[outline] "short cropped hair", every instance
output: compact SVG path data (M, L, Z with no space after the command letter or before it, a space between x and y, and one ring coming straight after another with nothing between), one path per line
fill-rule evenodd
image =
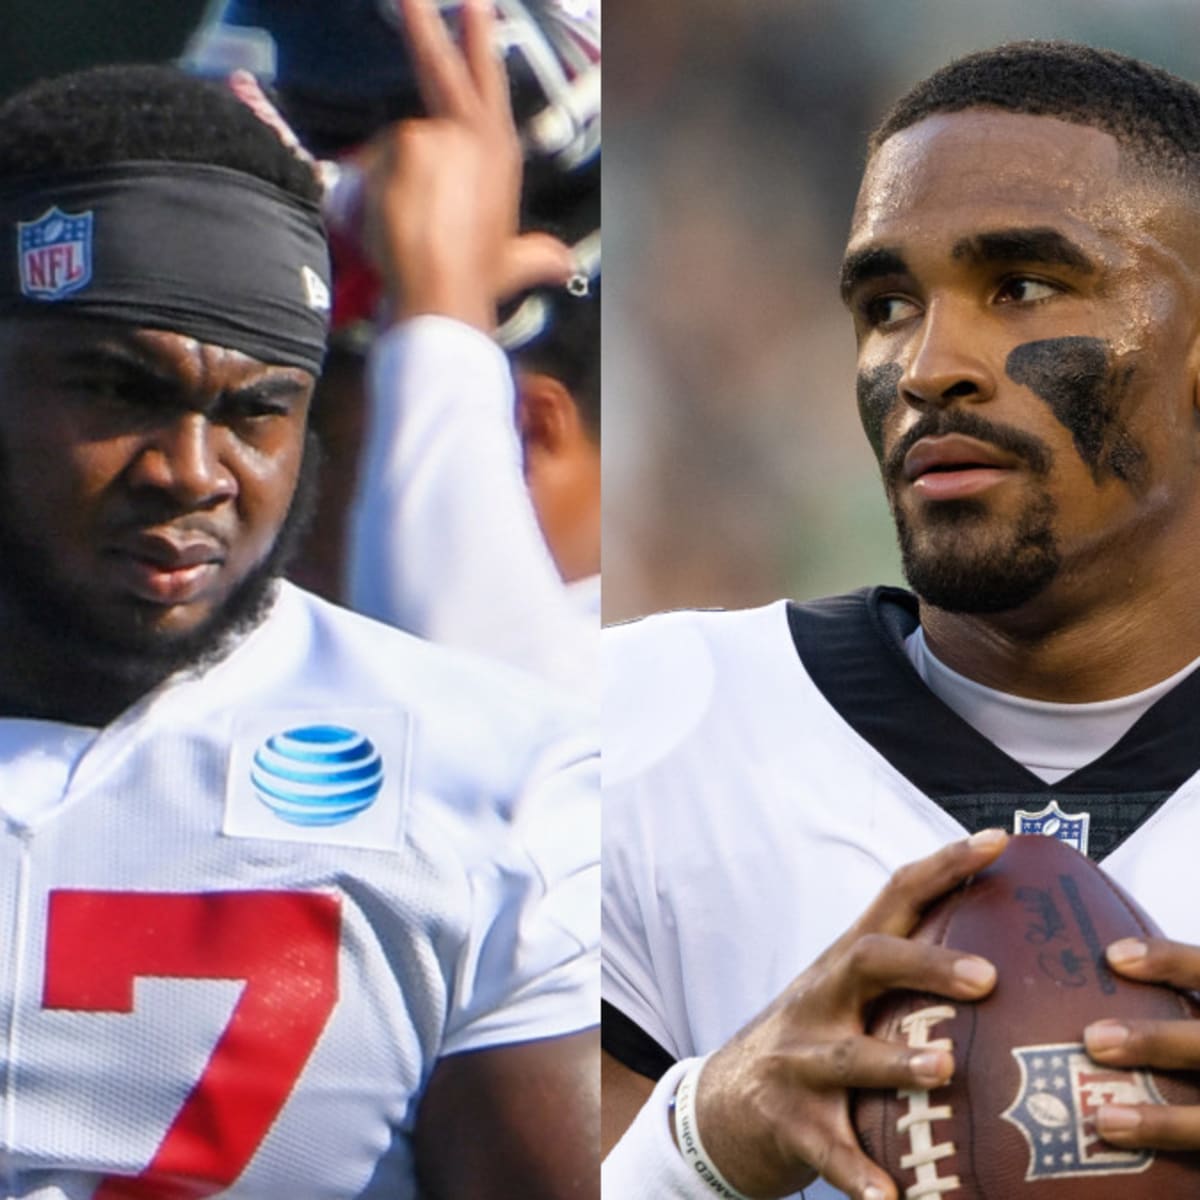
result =
M198 163L231 168L269 182L303 200L316 201L321 193L311 168L297 158L223 83L199 79L171 66L139 64L95 67L35 83L0 105L0 184L21 176L68 171L115 162L139 160Z
M544 332L512 352L513 361L522 369L547 375L559 381L571 393L584 426L592 440L599 444L601 421L601 356L600 351L601 293L600 278L591 280L587 296L574 296L561 289L544 294L552 308Z
M1107 131L1141 165L1187 181L1200 178L1200 88L1158 67L1114 52L1068 42L1022 41L967 55L944 66L908 92L889 111L871 136L868 148L872 156L889 137L931 115L980 107L997 108L1017 113L1049 116Z

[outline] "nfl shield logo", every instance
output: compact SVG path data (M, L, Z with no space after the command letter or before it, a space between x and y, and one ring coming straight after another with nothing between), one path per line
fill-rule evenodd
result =
M1058 1044L1015 1048L1011 1051L1020 1068L1021 1079L1017 1096L1001 1116L1019 1129L1027 1142L1030 1157L1025 1181L1071 1176L1093 1176L1144 1172L1155 1158L1153 1150L1119 1150L1105 1143L1096 1131L1096 1111L1105 1104L1129 1105L1164 1104L1150 1077L1142 1071L1108 1069L1092 1062L1081 1044Z
M1053 800L1045 807L1037 812L1015 811L1013 833L1049 836L1064 842L1085 855L1088 849L1088 832L1091 815L1085 812L1071 814L1063 811L1057 801Z
M55 301L82 289L90 282L92 275L92 245L93 215L91 211L75 214L64 213L55 205L34 222L18 222L18 250L21 293L28 298L46 301Z

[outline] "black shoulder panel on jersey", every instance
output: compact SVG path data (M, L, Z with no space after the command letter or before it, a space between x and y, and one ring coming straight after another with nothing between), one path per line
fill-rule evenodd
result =
M677 1061L656 1040L652 1038L621 1011L607 1001L601 1001L601 1034L602 1048L625 1066L636 1073L657 1081Z
M996 824L1010 828L1015 807L1040 807L1058 795L1066 807L1084 805L1092 812L1091 856L1099 859L1110 852L1200 768L1200 739L1195 736L1194 715L1200 702L1200 672L1194 672L1153 706L1103 756L1055 784L1045 783L1007 755L957 715L926 687L906 655L902 641L917 627L917 598L900 588L882 587L789 606L788 617L793 641L806 670L823 695L851 727L918 788L972 831Z

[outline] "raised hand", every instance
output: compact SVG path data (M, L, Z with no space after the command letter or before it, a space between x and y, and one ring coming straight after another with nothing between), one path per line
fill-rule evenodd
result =
M548 234L517 236L522 159L504 64L495 49L493 8L483 0L470 0L463 8L462 46L456 45L432 0L398 0L405 34L427 117L395 123L376 140L368 157L367 245L388 286L396 319L432 312L454 317L488 331L494 326L497 301L536 284L566 282L574 269L569 249Z

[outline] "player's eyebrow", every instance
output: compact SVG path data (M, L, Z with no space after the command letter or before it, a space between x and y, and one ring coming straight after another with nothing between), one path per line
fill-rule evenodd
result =
M162 388L179 389L179 381L173 373L156 363L137 348L106 339L99 342L83 345L68 352L62 359L67 366L87 369L118 370L131 377L136 377Z
M235 403L264 402L276 399L291 401L302 397L306 390L306 383L289 375L278 374L265 376L247 384L229 389L225 396L226 401Z
M901 254L897 250L885 247L873 247L848 254L843 262L840 275L840 292L843 302L847 302L852 294L866 282L875 278L908 273L908 267Z
M985 232L961 239L954 244L951 255L956 259L964 259L975 265L1011 263L1029 263L1062 266L1087 274L1095 273L1097 264L1074 242L1055 229L1035 227L1003 229Z

